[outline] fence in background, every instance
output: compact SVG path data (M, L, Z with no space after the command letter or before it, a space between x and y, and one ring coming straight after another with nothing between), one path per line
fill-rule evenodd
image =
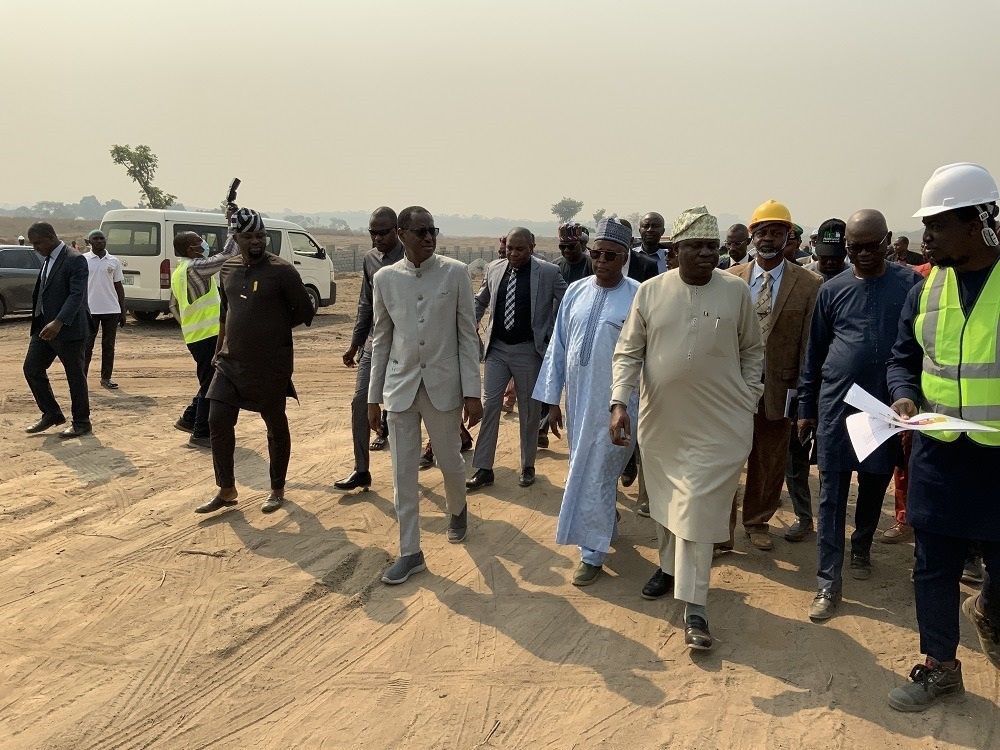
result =
M358 242L344 246L328 246L328 250L336 272L361 272L364 256L371 247L362 247ZM485 265L497 257L495 249L482 246L477 247L465 246L467 247L455 246L446 247L439 245L435 253L458 259L467 264L479 260ZM553 261L558 257L558 253L536 251L537 256L549 261Z

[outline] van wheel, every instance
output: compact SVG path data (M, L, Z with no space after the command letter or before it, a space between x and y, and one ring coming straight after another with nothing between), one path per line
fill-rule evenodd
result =
M320 306L320 296L317 290L310 286L306 286L306 290L310 299L312 306L314 314L317 312Z
M134 310L130 312L136 320L144 322L151 322L156 320L159 313L156 311L136 311Z

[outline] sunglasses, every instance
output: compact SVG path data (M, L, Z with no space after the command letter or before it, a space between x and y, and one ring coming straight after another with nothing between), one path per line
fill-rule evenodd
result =
M395 231L395 227L383 230L368 230L371 237L382 237L387 235L394 231Z
M407 230L414 233L419 238L422 240L429 234L433 237L438 237L441 228L433 227L426 227L424 228Z
M564 244L559 244L558 249L559 247L559 251L571 249L578 247L579 243L568 243Z
M591 249L589 252L590 257L595 260L601 260L603 254L604 261L613 261L618 255L625 254L622 252L611 250L603 250Z
M850 253L856 255L866 251L873 254L879 252L888 238L889 234L887 233L882 239L874 243L854 243L846 245L846 250Z

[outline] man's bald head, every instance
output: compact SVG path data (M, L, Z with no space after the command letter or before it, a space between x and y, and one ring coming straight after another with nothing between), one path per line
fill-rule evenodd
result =
M387 206L382 206L375 209L370 216L370 221L383 219L387 219L395 228L397 221L397 214L393 209Z
M873 209L862 209L851 215L846 224L846 232L849 245L853 235L858 238L856 242L868 242L871 235L877 235L876 239L883 237L888 233L888 228L886 218L880 211Z
M506 234L506 257L510 265L515 268L523 266L529 261L535 247L535 237L526 227L516 227Z
M531 231L524 227L515 227L508 232L507 237L507 243L509 244L512 239L517 239L519 238L527 240L529 244L534 245L535 243L535 236Z

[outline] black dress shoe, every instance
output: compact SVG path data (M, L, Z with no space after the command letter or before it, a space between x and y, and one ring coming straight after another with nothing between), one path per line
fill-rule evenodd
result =
M700 650L706 650L711 649L714 641L709 631L707 622L701 617L697 615L692 615L686 618L685 640L685 644L693 649Z
M621 482L624 487L629 487L636 481L638 470L635 453L633 453L621 474Z
M659 567L654 574L645 585L641 591L642 598L649 600L655 600L669 593L673 586L674 582L674 576L664 573Z
M79 437L92 432L92 426L89 424L71 424L71 426L60 432L59 437L63 439L69 439Z
M461 452L467 452L473 450L473 439L470 432L463 425L461 429L460 436L462 441L461 448Z
M334 488L340 490L347 491L362 487L366 489L370 487L372 480L370 472L364 472L354 471L349 477L334 482Z
M447 535L449 543L459 543L465 540L467 532L467 525L468 506L466 505L459 515L451 515Z
M50 427L62 424L66 421L64 417L59 417L57 418L43 415L37 422L25 429L25 432L29 434L33 434L44 431Z
M478 469L470 479L466 483L467 489L473 490L488 486L494 485L494 474L493 470L483 469Z
M235 506L239 503L236 499L226 500L217 495L207 502L195 508L195 512L201 514L213 512L226 507Z
M525 467L519 476L519 486L524 487L531 486L535 481L535 471L534 467Z

